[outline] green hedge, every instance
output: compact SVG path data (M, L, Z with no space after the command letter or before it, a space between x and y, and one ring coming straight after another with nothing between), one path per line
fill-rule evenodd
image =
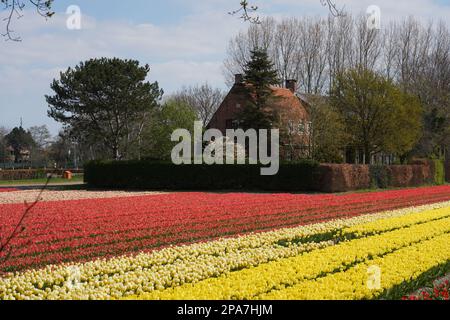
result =
M256 190L279 191L314 191L317 178L319 164L312 161L304 161L293 163L282 163L278 174L274 176L260 176L260 166L252 165L182 165L178 166L171 163L150 161L124 161L92 162L85 165L85 182L94 187L107 188L118 188L156 190Z
M43 169L37 169L25 170L19 169L21 170L0 170L0 180L3 181L24 180L41 179L46 178L47 174L47 172Z

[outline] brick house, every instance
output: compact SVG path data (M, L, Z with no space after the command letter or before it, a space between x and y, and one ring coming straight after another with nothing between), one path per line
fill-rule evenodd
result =
M282 159L289 160L296 160L302 158L309 158L311 153L311 136L312 128L306 102L295 94L297 84L295 80L287 80L284 88L280 87L272 86L273 96L268 107L274 110L280 124L280 155ZM236 75L234 84L207 126L207 128L213 128L221 131L225 135L227 129L235 129L239 128L239 123L237 116L248 103L248 97L246 93L246 85L242 74Z

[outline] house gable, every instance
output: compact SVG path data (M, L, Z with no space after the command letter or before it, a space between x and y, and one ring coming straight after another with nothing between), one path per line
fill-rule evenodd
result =
M241 75L236 75L236 80L234 84L207 126L207 128L218 129L225 135L227 129L234 129L237 125L236 120L238 115L248 102L248 98L245 92L245 84ZM275 98L270 107L275 109L280 118L282 125L286 128L290 125L298 126L309 121L309 114L301 99L295 95L295 82L291 80L286 83L287 88L271 87Z

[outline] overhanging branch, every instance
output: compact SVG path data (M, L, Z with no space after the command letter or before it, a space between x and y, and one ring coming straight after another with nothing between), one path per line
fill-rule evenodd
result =
M240 5L239 9L229 12L229 14L234 16L240 14L239 18L247 22L257 24L261 23L259 16L254 15L258 9L258 6L250 4L248 0L240 1ZM321 5L329 9L331 15L335 17L339 17L344 16L344 7L338 8L337 4L332 0L320 0Z
M6 38L6 41L21 41L20 37L14 35L14 30L12 29L12 25L13 19L19 19L23 17L22 12L26 6L27 0L0 0L0 3L4 6L3 10L7 11L7 14L3 21L6 22L5 32L1 35ZM51 9L52 4L54 0L28 0L29 4L35 7L37 13L46 19L51 17L55 14Z

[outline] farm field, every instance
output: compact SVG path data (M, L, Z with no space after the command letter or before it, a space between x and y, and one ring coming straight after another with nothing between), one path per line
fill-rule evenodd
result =
M283 299L402 299L450 272L450 186L400 190L334 195L212 193L141 193L72 191L45 191L40 202L31 208L15 234L15 230L24 212L37 195L36 191L3 190L0 194L0 230L2 245L9 234L14 236L0 255L0 299L216 299Z

